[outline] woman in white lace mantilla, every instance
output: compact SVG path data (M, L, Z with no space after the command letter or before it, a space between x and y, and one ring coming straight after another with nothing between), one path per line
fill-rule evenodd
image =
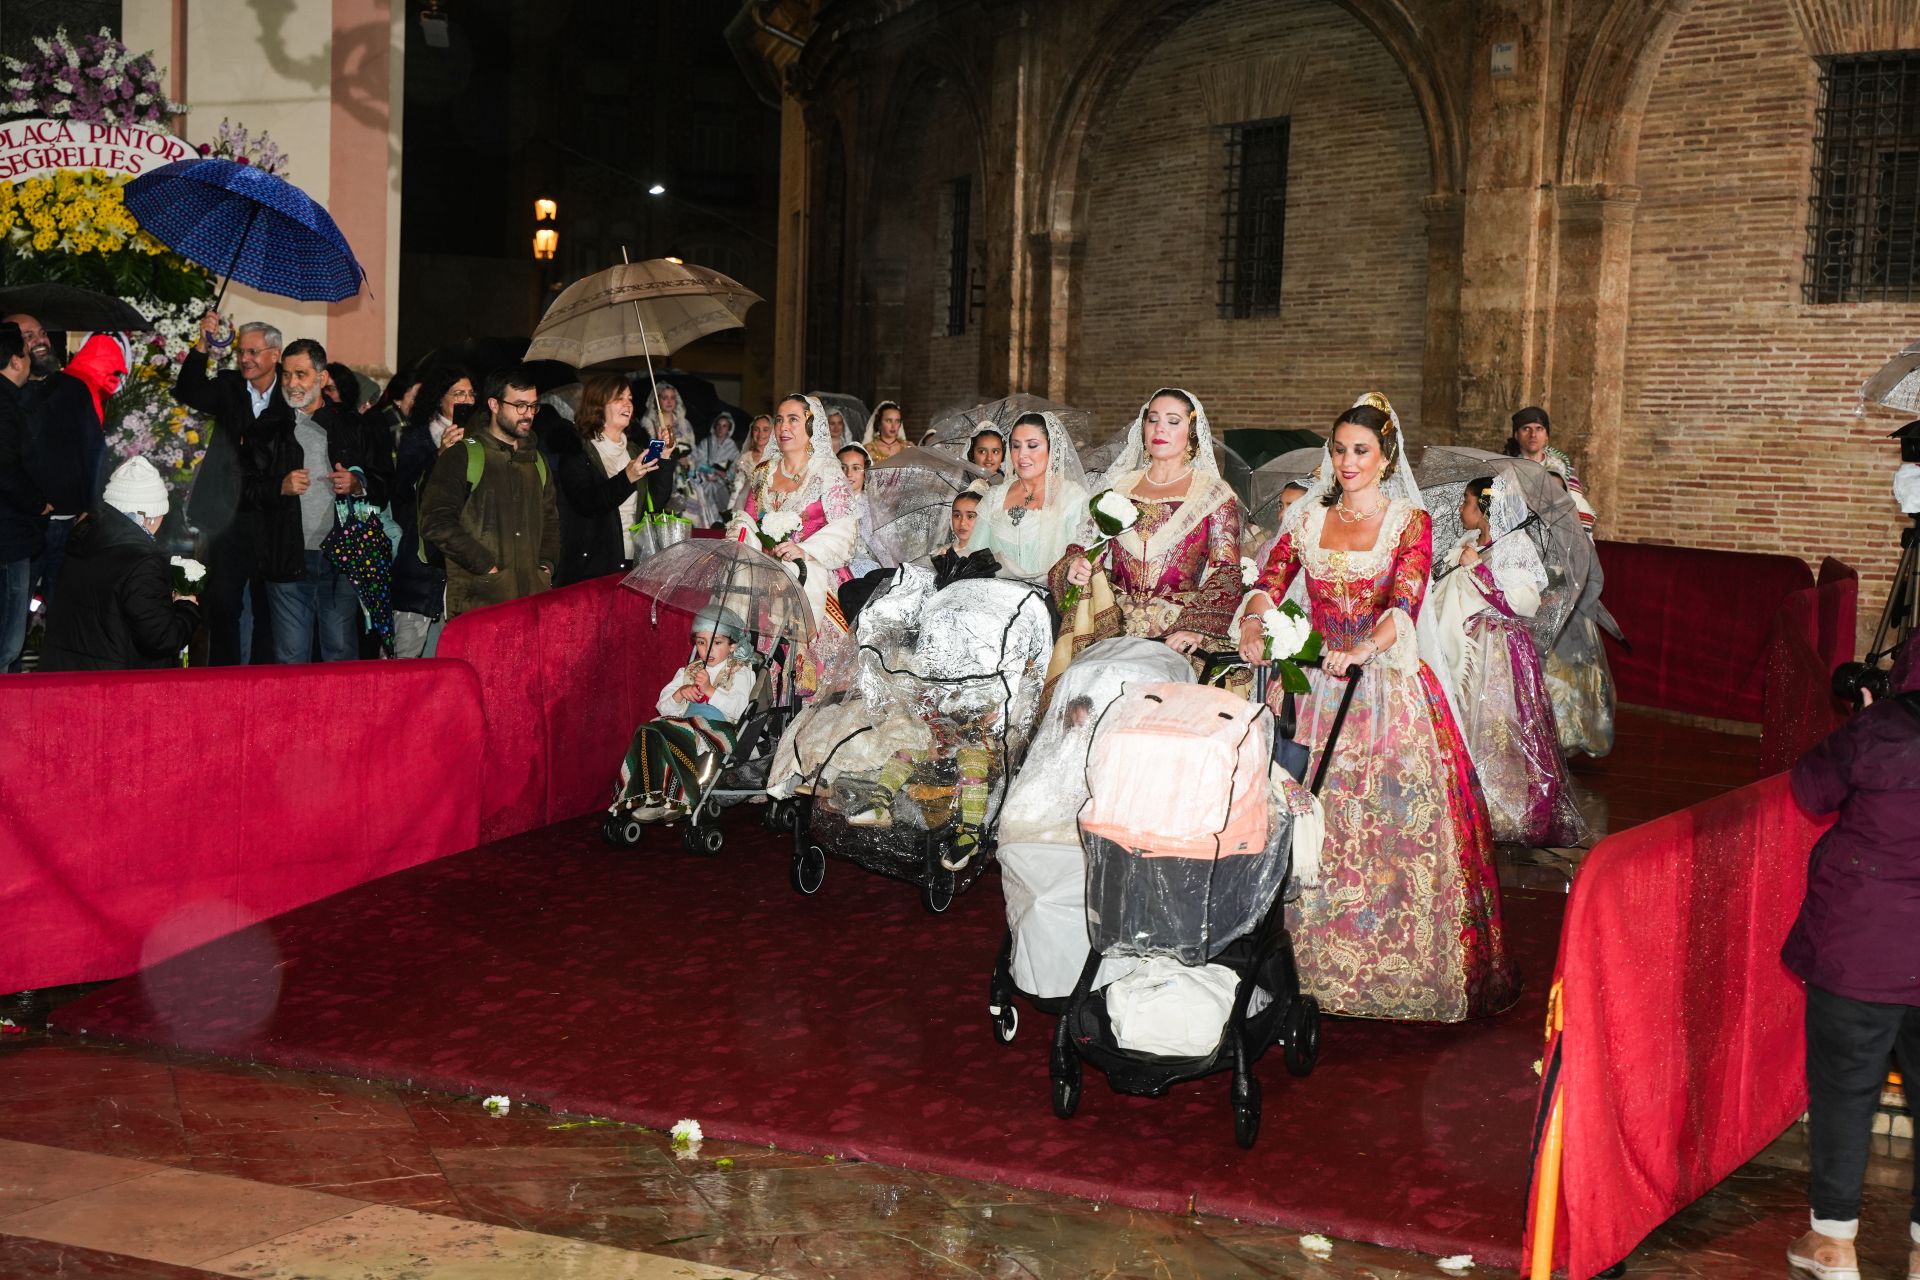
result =
M831 447L824 408L812 397L794 394L776 404L769 456L757 467L744 495L743 509L728 526L729 535L744 540L754 536L763 521L778 511L798 518L798 528L769 553L786 564L806 594L817 632L845 632L829 605L839 584L848 578L847 565L854 549L858 525L858 505Z
M1077 614L1068 620L1074 653L1099 640L1123 634L1162 641L1189 658L1203 649L1229 649L1229 625L1240 597L1241 512L1232 489L1219 474L1208 417L1198 398L1179 388L1161 388L1150 397L1128 429L1123 450L1106 473L1107 488L1134 503L1138 521L1108 543L1099 568L1088 563L1081 546L1071 546L1053 568L1049 581L1057 598L1065 598L1069 588L1084 588L1085 627Z
M1004 485L984 496L969 550L992 549L1009 575L1029 580L1043 579L1088 518L1088 496L1076 448L1056 413L1023 413L1008 433L1009 477Z

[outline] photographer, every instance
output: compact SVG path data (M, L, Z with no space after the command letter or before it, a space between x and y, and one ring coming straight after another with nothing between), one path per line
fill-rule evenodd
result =
M1803 809L1814 815L1837 814L1836 822L1812 849L1805 900L1782 953L1784 963L1807 983L1806 1071L1809 1094L1811 1230L1789 1246L1788 1260L1797 1273L1827 1280L1858 1280L1855 1237L1873 1118L1893 1054L1909 1082L1920 1078L1920 644L1909 641L1895 659L1888 698L1869 704L1799 761L1790 775L1793 794ZM1916 1206L1908 1271L1920 1273L1920 1208Z

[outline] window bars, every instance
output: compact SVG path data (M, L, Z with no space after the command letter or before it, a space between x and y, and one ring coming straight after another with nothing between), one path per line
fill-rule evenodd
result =
M1920 300L1920 50L1823 58L1803 296L1806 303L1909 302Z
M1290 120L1281 118L1225 126L1226 173L1219 283L1219 314L1221 318L1247 318L1280 314Z

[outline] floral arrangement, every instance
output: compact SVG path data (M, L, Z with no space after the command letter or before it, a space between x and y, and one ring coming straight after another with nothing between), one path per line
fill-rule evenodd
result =
M4 58L5 96L0 102L0 118L41 116L111 124L156 124L167 116L181 114L186 107L167 98L151 54L134 54L106 28L74 41L62 27L51 39L35 38L35 54L26 58Z
M1102 536L1084 551L1086 561L1091 565L1097 560L1111 540L1137 523L1139 515L1137 507L1125 496L1112 489L1106 489L1089 500L1089 517ZM1062 609L1070 609L1076 606L1083 592L1079 586L1069 585L1061 600Z
M1313 627L1305 611L1295 602L1288 601L1259 615L1264 638L1264 657L1277 668L1284 691L1300 694L1310 692L1311 686L1299 664L1316 661L1322 652L1323 638Z
M265 130L254 136L243 126L223 117L213 142L199 145L197 151L204 157L224 158L255 167L269 174L285 177L288 171L288 158Z
M764 551L771 552L780 544L789 540L801 527L800 518L792 512L776 511L769 513L756 525L750 516L743 514L739 517L746 529L756 537Z
M198 595L198 585L206 576L206 567L199 561L190 557L174 556L170 558L170 566L173 571L173 590L182 595Z
M33 279L78 286L140 302L150 300L175 304L210 297L214 286L206 270L176 255L142 229L124 204L126 177L97 170L60 170L49 176L0 185L0 264L9 280Z
M176 488L189 485L202 452L209 427L204 418L176 402L171 392L179 364L184 361L188 344L181 336L160 332L140 341L136 334L130 370L119 391L108 401L105 428L109 452L117 459L144 455Z

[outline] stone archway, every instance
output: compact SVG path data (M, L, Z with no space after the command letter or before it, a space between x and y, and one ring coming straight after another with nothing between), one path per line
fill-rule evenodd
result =
M1101 109L1171 32L1220 0L1150 0L1117 8L1072 71L1051 122L1028 208L1029 286L1022 291L1029 314L1020 318L1020 331L1029 336L1021 360L1024 384L1059 400L1068 394L1068 368L1073 322L1075 266L1082 256L1086 231L1089 142L1098 132ZM1419 24L1400 0L1328 0L1360 22L1386 48L1406 78L1426 130L1431 201L1450 202L1465 180L1465 137L1461 90L1443 70L1442 61ZM1448 289L1429 285L1429 300L1448 297ZM1457 219L1451 226L1457 244ZM1439 219L1443 236L1448 220Z

